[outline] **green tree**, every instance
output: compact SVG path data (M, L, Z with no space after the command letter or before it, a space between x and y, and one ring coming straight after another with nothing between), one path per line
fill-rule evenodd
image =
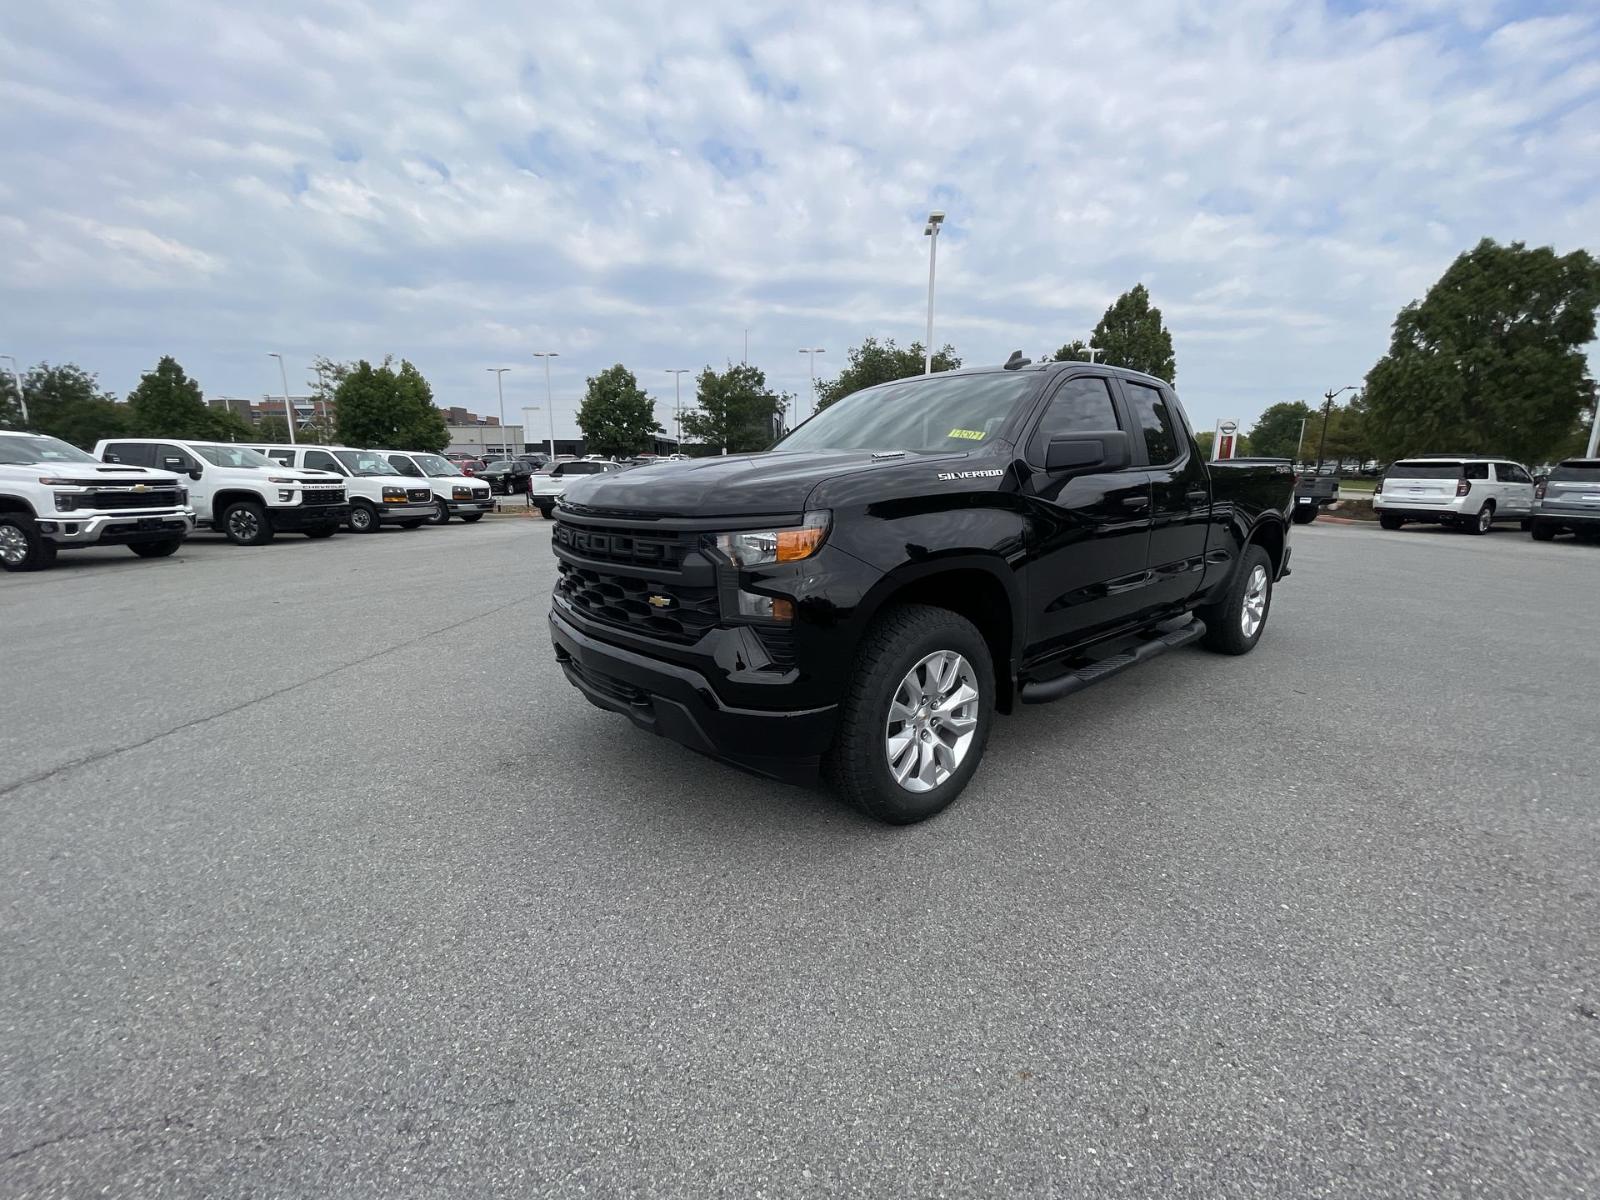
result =
M1122 295L1108 307L1093 332L1090 344L1101 351L1097 360L1108 364L1142 372L1175 384L1175 359L1171 334L1164 326L1161 311L1151 306L1148 290L1141 282ZM1065 350L1082 343L1069 343Z
M285 419L275 414L269 414L261 417L254 427L254 436L256 440L269 444L289 442L289 430Z
M51 435L87 449L102 438L131 435L135 429L132 412L128 405L117 402L114 394L101 390L96 376L71 363L54 366L42 362L23 374L23 392L29 412L29 427L34 431Z
M1596 309L1600 302L1600 265L1584 250L1558 256L1550 246L1530 250L1520 241L1504 246L1487 237L1456 259L1421 301L1406 305L1395 319L1389 352L1368 372L1365 397L1369 443L1385 459L1432 451L1502 454L1535 463L1564 445L1596 391L1582 349L1596 333Z
M1196 433L1195 437L1203 458L1210 460L1215 440L1215 430L1207 430ZM1253 446L1252 440L1248 435L1238 434L1233 457L1246 457L1264 452Z
M1051 361L1091 361L1088 345L1080 339L1076 339L1063 345L1049 357Z
M21 393L18 386L18 380L6 369L0 376L0 428L17 430L24 429L20 401Z
M1309 431L1315 432L1316 427L1310 419L1314 410L1305 402L1293 401L1275 403L1264 410L1249 431L1248 438L1256 454L1266 457L1293 458L1300 443L1302 420Z
M882 383L923 375L925 365L923 344L919 341L901 349L891 337L882 341L870 336L847 352L848 365L836 378L816 383L816 410L821 410L857 391ZM952 345L947 344L934 354L932 366L935 373L960 368L961 362Z
M233 415L226 410L208 408L197 382L188 377L179 363L172 356L162 356L152 371L144 373L128 398L135 425L141 436L204 439L214 439L226 432L238 432L238 420L230 423L222 418Z
M764 372L748 364L731 364L720 374L707 365L697 380L698 412L684 412L682 426L685 436L700 440L714 453L740 453L765 449L775 440L778 423L792 399L789 395L774 392L767 387Z
M351 446L440 452L448 445L448 432L443 414L432 402L431 386L415 367L404 359L397 372L388 356L376 367L365 359L342 366L334 392L338 440Z
M605 455L631 455L649 448L653 434L660 431L655 415L652 401L640 387L634 374L619 363L588 379L585 396L575 416L589 452Z

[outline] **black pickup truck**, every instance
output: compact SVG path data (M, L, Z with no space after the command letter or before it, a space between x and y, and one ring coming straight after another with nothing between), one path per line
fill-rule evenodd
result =
M803 782L821 768L851 802L877 819L904 824L936 814L964 789L980 763L994 713L1061 697L1155 655L1198 639L1221 653L1245 654L1261 637L1275 582L1289 573L1288 522L1296 479L1287 460L1205 462L1177 398L1164 382L1130 371L1083 363L1030 364L1015 353L1005 366L936 374L867 388L820 412L765 453L700 459L587 478L571 486L556 509L551 539L558 569L549 621L557 659L569 679L591 702L695 749L773 777Z

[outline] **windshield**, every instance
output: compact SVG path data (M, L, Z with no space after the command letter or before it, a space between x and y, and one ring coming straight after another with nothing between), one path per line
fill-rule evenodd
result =
M1006 371L967 375L918 377L860 391L823 410L774 446L775 450L866 450L929 453L969 450L988 442L1020 403L1031 397L1040 382L1039 374Z
M334 452L336 458L355 476L392 476L398 474L382 455L374 452L364 451L341 450Z
M1551 470L1549 477L1550 482L1582 482L1587 483L1600 482L1600 461L1562 463Z
M45 436L0 436L0 463L16 465L58 462L87 463L99 463L93 456L59 439Z
M282 469L282 465L273 461L256 451L243 446L216 446L196 445L191 448L203 458L215 466L227 468L256 469L267 468Z
M455 465L438 455L420 454L413 457L413 461L417 463L428 477L439 477L456 476L464 474Z
M1446 463L1428 462L1396 462L1389 468L1385 479L1459 479L1462 475L1462 464L1455 462Z

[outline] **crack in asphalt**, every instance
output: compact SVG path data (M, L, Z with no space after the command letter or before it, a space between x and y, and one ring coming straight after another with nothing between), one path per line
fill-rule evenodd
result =
M193 1133L197 1127L191 1122L181 1118L165 1117L158 1121L147 1121L107 1125L80 1131L70 1131L46 1138L6 1154L2 1161L9 1163L39 1150L67 1142L122 1133L137 1132L148 1130L166 1132L176 1129Z
M480 620L497 615L528 602L532 597L525 596L484 612L429 630L403 642L388 646L356 659L221 710L188 720L134 742L92 753L35 773L0 787L0 799L30 785L48 780L66 772L136 750L173 735L237 713L353 668Z

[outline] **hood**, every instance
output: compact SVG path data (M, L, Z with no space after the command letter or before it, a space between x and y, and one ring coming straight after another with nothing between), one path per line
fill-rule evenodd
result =
M26 464L0 464L0 472L10 478L46 478L69 479L76 485L95 486L113 486L143 483L153 486L169 486L188 483L187 479L181 480L171 472L129 465L69 462Z
M867 472L894 471L909 466L928 468L932 463L965 458L963 453L943 455L925 454L875 458L870 451L780 451L757 454L715 457L672 462L571 480L564 492L567 503L606 510L642 512L662 516L744 516L803 513L814 490L828 480Z
M301 484L320 486L328 486L333 485L344 486L347 481L346 477L338 473L314 468L288 469Z

